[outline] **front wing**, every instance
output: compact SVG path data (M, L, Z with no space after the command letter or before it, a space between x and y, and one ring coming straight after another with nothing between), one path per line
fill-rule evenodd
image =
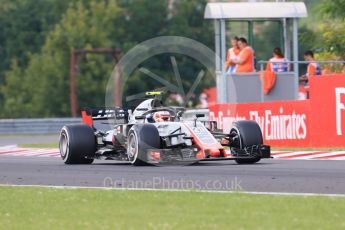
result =
M146 159L143 159L146 163L154 165L188 165L196 163L200 161L207 161L230 160L242 159L259 158L271 158L270 146L264 145L253 145L255 146L246 147L245 149L241 149L231 148L229 156L217 157L197 158L197 154L200 150L197 146L193 146L186 148L164 149L149 149L147 152Z

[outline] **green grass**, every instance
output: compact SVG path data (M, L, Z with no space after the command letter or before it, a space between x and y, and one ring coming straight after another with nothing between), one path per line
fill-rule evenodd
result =
M24 148L58 148L59 144L56 142L51 142L49 143L36 143L24 144L20 144L17 146Z
M345 198L323 197L283 196L271 195L257 195L234 193L171 192L145 191L98 190L92 189L62 189L19 187L0 187L0 229L147 229L333 229L345 229L344 215L345 211Z

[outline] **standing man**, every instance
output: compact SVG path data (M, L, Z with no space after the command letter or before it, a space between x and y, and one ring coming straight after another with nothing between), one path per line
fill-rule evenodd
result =
M310 76L314 76L321 75L321 71L320 64L316 62L314 58L314 54L313 51L309 50L304 53L304 60L310 62L308 65L307 69L307 73L306 74L301 76L299 80L300 82L304 82L307 86L308 84L308 77Z
M239 55L240 51L239 46L238 48L238 44L239 38L236 36L231 39L231 44L233 46L229 49L228 50L226 59L225 66L227 70L227 73L231 73L235 72L236 68L236 64L232 62L238 60Z
M246 39L242 37L240 39L239 37L238 45L240 49L240 52L238 60L234 60L233 63L237 64L236 73L247 72L255 72L254 63L254 52L253 48L249 46Z
M307 73L306 74L299 77L300 88L299 91L299 99L303 100L309 98L309 86L308 79L310 76L314 76L321 75L321 71L320 64L315 61L313 51L309 50L304 53L304 59L309 62L307 69Z

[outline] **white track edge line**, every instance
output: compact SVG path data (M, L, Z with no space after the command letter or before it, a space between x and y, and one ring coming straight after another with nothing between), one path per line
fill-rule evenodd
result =
M213 193L218 193L241 194L264 195L288 196L301 196L312 197L316 196L325 197L345 197L345 194L333 194L311 193L300 193L278 192L263 192L249 191L217 190L196 190L174 189L166 189L144 188L127 188L107 187L103 187L71 186L65 186L43 185L25 185L5 184L0 184L0 187L24 187L41 188L64 189L84 189L105 190L128 191L147 191L170 192L190 192Z

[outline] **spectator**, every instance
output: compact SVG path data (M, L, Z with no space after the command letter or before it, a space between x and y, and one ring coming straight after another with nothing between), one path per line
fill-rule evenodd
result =
M207 95L206 93L202 92L199 97L199 102L197 106L197 108L201 109L202 108L208 108Z
M301 76L299 80L302 84L303 82L305 86L308 86L308 79L310 76L314 76L321 75L321 71L320 64L316 62L314 58L314 54L313 51L309 50L304 53L304 57L305 61L311 62L308 65L307 69L307 73L306 74Z
M249 72L253 72L255 71L254 64L254 50L248 44L246 39L242 37L240 39L239 37L238 45L240 49L240 52L238 60L234 60L233 63L238 65L237 66L235 72L238 73Z
M183 97L179 94L175 92L174 92L170 94L167 101L167 104L171 106L182 106L184 102Z
M229 49L228 50L226 59L225 66L227 70L227 73L231 73L235 72L236 66L236 64L232 62L235 60L238 60L239 55L240 51L239 47L238 46L238 42L239 38L236 36L231 39L231 43L232 47Z
M289 64L286 62L288 61L284 56L280 48L278 47L277 47L273 49L273 56L269 61L266 68L266 71L271 71L276 73L279 72L288 72L289 70Z
M314 53L310 50L309 50L304 53L304 59L309 62L307 69L307 73L304 75L300 76L299 80L300 84L299 95L299 99L308 99L309 97L309 87L308 78L311 76L316 76L321 75L321 71L320 64L315 61L314 57Z

